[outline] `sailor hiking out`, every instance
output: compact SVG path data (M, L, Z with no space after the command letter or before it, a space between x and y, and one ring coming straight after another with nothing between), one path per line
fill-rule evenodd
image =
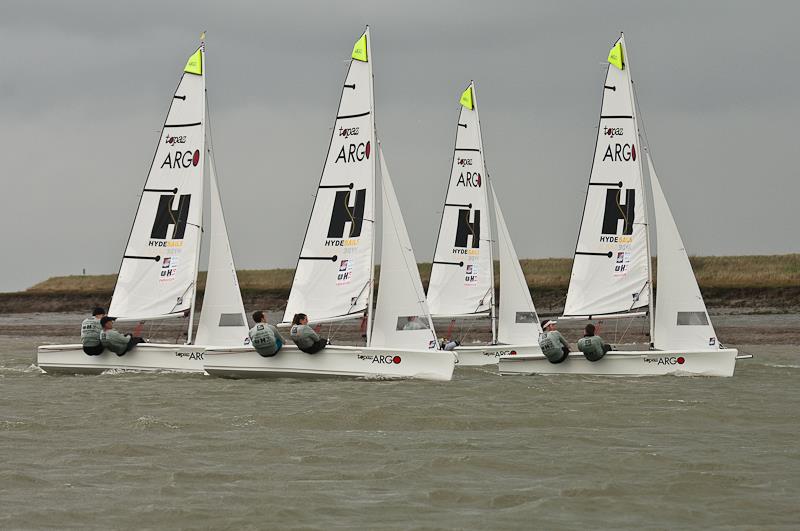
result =
M135 337L130 334L123 334L113 329L113 324L114 318L105 316L100 320L102 327L102 331L100 335L100 340L103 347L108 349L120 356L124 355L138 344L145 341L140 337Z
M311 354L317 353L321 350L328 344L328 340L320 337L314 329L308 325L308 316L302 312L294 315L290 332L290 337L301 351Z
M578 349L583 353L587 360L594 362L603 358L608 351L612 350L612 346L604 342L600 336L595 335L595 326L591 323L586 325L585 330L585 334L577 343Z
M102 354L105 348L101 343L101 333L103 329L100 321L105 317L106 313L105 309L101 307L95 307L91 317L86 318L81 325L81 341L84 353L88 355L93 356Z
M553 320L545 320L542 324L543 331L539 338L539 345L543 353L551 363L557 364L566 360L570 351L566 340L561 333L556 330L557 321Z
M271 357L277 354L284 344L284 340L275 326L268 323L264 311L257 311L252 314L255 326L249 330L249 335L252 345L261 357Z

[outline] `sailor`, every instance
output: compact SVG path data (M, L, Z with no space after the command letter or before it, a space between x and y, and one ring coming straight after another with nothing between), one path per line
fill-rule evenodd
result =
M249 332L249 336L254 347L261 357L271 357L276 355L283 345L284 341L278 330L274 325L268 324L266 316L263 311L257 311L252 314L255 325Z
M545 320L542 324L543 331L539 338L539 345L543 353L551 363L557 364L566 360L570 351L567 341L556 329L557 320Z
M102 327L102 331L100 335L100 340L102 345L115 353L120 357L129 351L138 344L145 341L140 337L134 337L129 334L124 335L113 329L113 322L115 319L105 315L100 321Z
M290 336L298 348L302 351L309 354L313 354L320 351L328 344L328 340L320 337L308 324L307 314L299 313L294 315L290 332Z
M105 349L100 340L100 335L102 331L101 319L106 315L105 309L101 307L95 307L91 317L86 318L81 325L81 342L83 347L83 351L88 355L93 356L102 354Z
M406 316L406 322L401 330L407 331L405 330L423 330L428 328L424 323L419 320L417 316Z
M447 351L452 351L456 349L460 344L459 340L453 339L442 339L441 344L441 349Z
M583 338L579 339L577 345L579 350L583 353L587 360L594 362L599 360L604 357L605 354L612 349L611 345L603 342L602 337L595 335L595 326L591 323L586 325L585 330L585 334Z

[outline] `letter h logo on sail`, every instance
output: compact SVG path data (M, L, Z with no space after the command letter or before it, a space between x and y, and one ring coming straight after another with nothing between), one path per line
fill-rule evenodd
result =
M153 226L151 232L151 239L167 239L167 232L170 225L173 225L172 235L170 239L182 239L184 236L189 210L191 194L180 196L177 210L172 210L174 195L161 195Z
M464 248L468 247L479 248L480 236L480 210L475 210L473 221L470 223L470 209L459 209L458 214L458 220L456 232L455 242L454 246ZM471 245L468 246L467 241L468 237L471 237Z
M328 231L327 238L344 238L345 223L350 223L350 228L348 238L355 238L360 236L363 220L366 197L366 189L360 189L356 191L354 204L350 205L350 199L351 191L337 191L335 197Z
M623 205L620 201L621 197L621 189L608 189L606 197L605 208L602 227L602 234L614 235L618 234L618 221L623 220L623 235L630 235L633 231L635 204L635 189L626 189L626 201Z

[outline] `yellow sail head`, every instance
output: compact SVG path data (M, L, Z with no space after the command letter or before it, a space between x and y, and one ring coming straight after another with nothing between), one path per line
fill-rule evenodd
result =
M352 58L359 61L366 62L368 61L367 50L367 36L365 32L358 40L355 44L353 50L352 54Z
M474 104L473 95L472 84L461 94L460 100L460 104L464 107L471 110L474 108Z
M202 54L202 50L198 49L188 60L185 67L184 72L199 75L203 75Z
M617 42L614 47L610 51L608 57L608 62L619 69L623 71L624 65L624 60L622 44L621 42Z

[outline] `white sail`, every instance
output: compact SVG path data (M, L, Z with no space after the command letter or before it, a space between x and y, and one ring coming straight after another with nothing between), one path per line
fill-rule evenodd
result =
M202 46L190 57L172 101L143 191L121 265L109 312L111 316L127 319L155 319L181 315L192 307L195 289L201 230L202 217L205 140L205 59Z
M355 45L345 81L329 148L296 270L293 284L284 316L284 322L290 322L295 313L306 313L313 322L323 322L362 314L371 302L374 253L375 149L372 73L369 34L368 28Z
M662 350L687 349L696 350L719 350L720 348L715 332L710 320L687 254L648 153L647 158L652 190L657 239L657 254L658 258L654 342L655 348Z
M431 272L427 295L430 312L436 316L453 316L486 313L491 310L493 303L493 266L491 228L480 125L473 82L462 95L452 167Z
M539 319L535 309L528 285L515 250L496 195L493 186L491 188L496 221L500 269L500 287L498 339L501 343L512 344L524 344L537 343L539 335L542 331Z
M614 314L649 306L649 253L647 237L646 200L643 191L641 158L635 106L624 38L621 36L610 53L594 158L564 312L564 316L578 316Z
M206 233L209 239L209 263L202 308L196 339L196 343L205 345L226 346L245 345L248 338L247 322L223 212L213 159L213 155L209 155L210 199L209 229Z
M382 248L379 286L370 346L381 347L422 349L435 347L436 335L427 305L416 259L411 244L382 150L379 146L382 192Z

